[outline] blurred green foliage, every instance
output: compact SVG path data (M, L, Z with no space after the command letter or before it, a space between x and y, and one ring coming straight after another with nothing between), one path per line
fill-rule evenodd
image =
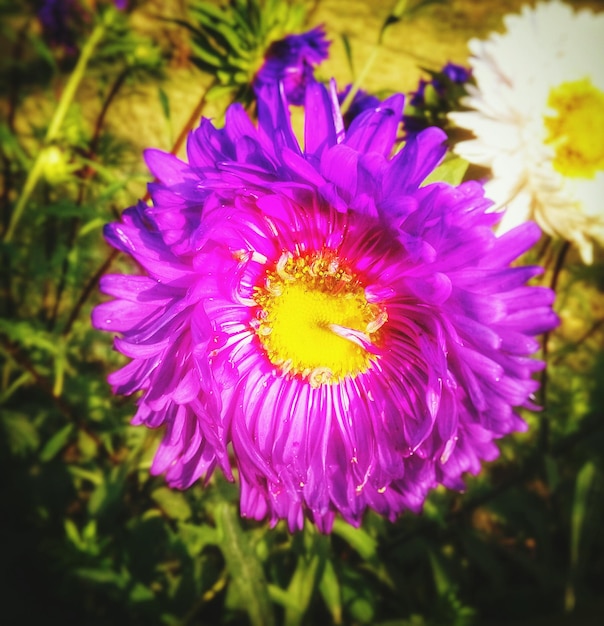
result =
M141 89L156 96L167 121L173 108L168 75L175 58L174 40L193 52L195 65L234 93L246 86L261 52L259 32L269 44L273 33L304 25L304 13L281 3L235 0L231 6L193 2L188 13L160 21L152 2L145 22L136 17L149 4L142 1L133 13L115 11L111 3L98 3L78 34L79 53L90 52L85 64L46 43L29 4L1 3L2 37L0 150L1 170L0 220L5 239L0 250L0 555L1 624L66 623L94 625L192 625L235 624L429 626L594 624L602 609L601 584L604 574L604 463L603 257L587 268L563 246L546 243L533 253L549 268L542 280L547 285L556 279L562 327L549 337L542 413L529 415L530 432L503 440L501 458L469 481L464 494L435 490L420 516L404 515L394 525L370 513L359 530L337 520L331 537L319 535L311 526L292 536L281 523L275 529L237 519L238 489L217 477L207 486L197 484L184 493L167 489L162 478L149 477L151 459L161 433L129 426L133 401L113 397L104 378L122 362L105 335L90 328L89 316L102 272L133 269L104 245L100 229L136 199L147 177L138 151L109 124L112 108ZM460 178L465 167L454 159L440 173L441 177ZM155 37L149 25L172 24L167 37ZM66 86L81 69L72 99L65 98ZM62 102L65 109L54 133L49 133ZM554 272L555 260L564 258L563 270ZM17 221L13 216L20 201L24 210Z

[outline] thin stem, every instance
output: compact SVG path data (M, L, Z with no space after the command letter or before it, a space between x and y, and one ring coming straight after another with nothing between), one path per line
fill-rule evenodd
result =
M104 102L100 113L97 119L92 137L86 154L89 159L94 159L103 125L110 106L124 82L129 72L128 66L118 76L113 83ZM67 255L63 261L53 309L48 325L51 331L55 326L67 279L67 273L69 269L69 260ZM77 206L81 206L84 200L86 185L86 181L94 175L95 171L91 165L85 165L79 172L80 181L76 203ZM72 218L70 226L70 230L68 240L68 247L71 249L75 240L80 222L80 218Z
M241 528L239 516L234 507L229 501L223 500L214 508L217 526L222 536L219 546L223 554L231 578L246 609L252 626L274 626L275 622L272 605L269 598L267 582L262 568L254 549L250 544L249 537Z
M4 237L5 242L11 241L26 205L37 184L42 172L46 153L45 149L57 137L66 115L75 95L77 89L84 77L86 68L96 48L105 34L106 26L104 22L100 22L93 30L81 53L77 63L66 84L59 102L49 126L42 146L37 155L27 177L22 191L15 206L9 225Z
M382 42L379 42L374 45L361 71L354 81L349 91L340 108L343 116L348 111L356 95L359 90L360 86L371 69L376 59Z
M216 81L214 81L204 92L201 98L182 129L173 146L170 154L176 155L182 146L189 132L198 122L206 102L207 95L208 93L214 85Z
M548 373L547 361L549 354L549 342L551 331L547 331L543 336L542 345L542 355L546 365L542 372L540 392L542 400L542 411L539 421L539 446L542 451L547 452L549 448L550 431L548 417L546 413L547 401ZM550 288L555 292L557 287L560 275L568 252L570 248L569 242L565 241L562 245L556 257L550 282Z
M97 284L101 277L107 270L118 254L118 250L112 250L103 263L88 282L71 312L62 334L68 335L83 306ZM206 98L209 88L204 93L182 129L171 150L171 154L177 154L179 150L186 138L188 133L197 123L206 102ZM145 202L151 197L148 191L142 200Z
M220 593L224 590L228 582L228 572L224 569L217 580L212 587L202 594L193 605L178 624L178 626L189 626L195 618L204 605L211 601Z
M103 263L89 280L71 312L64 329L61 335L65 336L69 334L73 325L79 314L81 309L104 273L108 270L110 266L118 254L117 250L113 249Z
M413 12L415 8L408 9L408 0L395 0L394 4L390 12L380 30L377 41L366 60L361 71L354 81L345 99L340 108L343 116L347 112L353 101L358 91L360 86L371 69L378 55L380 49L383 43L386 31L394 24L401 21L408 14Z
M65 417L67 421L74 424L92 438L99 447L106 447L99 436L91 427L90 421L80 417L84 414L66 402L61 395L56 393L53 385L48 378L39 372L36 367L22 351L17 344L4 335L0 333L0 349L20 368L30 376L33 383L40 391L46 395L55 407L57 411ZM111 461L115 464L122 462L117 454L107 450L107 453Z

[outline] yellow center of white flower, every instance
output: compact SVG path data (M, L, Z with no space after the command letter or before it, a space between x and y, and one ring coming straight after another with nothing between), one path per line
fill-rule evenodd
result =
M555 147L554 168L563 175L571 177L593 178L598 170L604 170L604 93L593 86L590 80L586 78L581 80L563 83L549 91L548 106L556 110L557 116L543 118L548 135L547 142Z
M263 285L255 288L254 299L259 308L253 325L270 361L283 372L301 376L313 387L340 382L344 378L364 372L376 357L380 336L379 330L388 318L384 308L368 302L361 282L332 252L325 251L296 257L288 253L282 255L273 271L267 271Z

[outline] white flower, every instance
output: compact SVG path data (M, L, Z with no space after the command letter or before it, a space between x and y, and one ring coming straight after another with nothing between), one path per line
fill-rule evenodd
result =
M560 1L540 2L533 8L525 6L520 15L509 15L503 20L507 31L503 34L494 33L486 40L473 39L469 43L471 65L476 84L468 86L468 97L461 102L472 111L450 113L454 123L473 132L476 138L458 143L454 151L470 162L490 168L492 176L486 185L486 193L495 203L495 210L507 208L499 228L504 232L529 219L535 220L547 234L565 238L577 245L585 263L593 261L593 240L604 242L604 13L596 14L588 10L576 12Z

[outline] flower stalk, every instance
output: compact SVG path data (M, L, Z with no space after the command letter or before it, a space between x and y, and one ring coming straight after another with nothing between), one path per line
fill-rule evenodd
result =
M268 593L268 587L262 566L247 536L243 531L239 522L239 515L231 503L221 500L214 509L217 524L221 537L220 548L222 552L234 584L242 601L245 606L252 626L274 626L275 622L272 608Z
M22 191L16 204L8 227L4 237L4 242L9 243L12 239L27 203L36 187L44 168L44 161L47 153L46 149L56 139L79 86L85 75L85 71L92 56L105 34L107 25L104 21L100 21L93 30L89 38L83 48L77 63L66 84L44 139L42 149L39 150L27 177Z

